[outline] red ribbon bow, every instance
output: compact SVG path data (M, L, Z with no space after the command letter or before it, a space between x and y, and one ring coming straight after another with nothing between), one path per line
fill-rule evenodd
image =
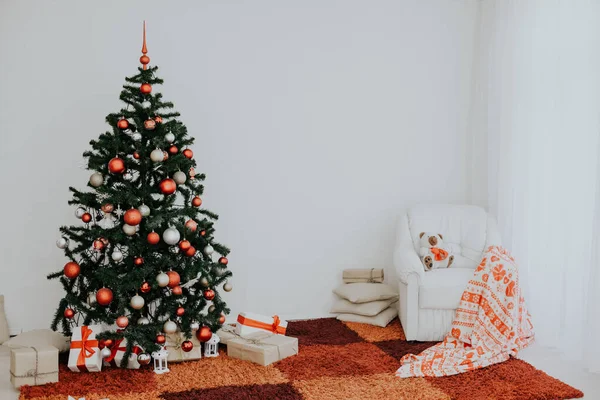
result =
M77 366L79 369L86 370L85 360L95 354L94 348L98 346L98 340L89 340L90 335L94 332L87 326L81 326L81 341L72 341L70 345L70 349L81 349L77 361Z
M110 363L112 361L113 361L117 353L117 352L122 351L124 352L128 349L125 347L121 347L120 345L124 340L124 338L123 338L116 340L116 341L111 350L111 355L107 358L105 360ZM141 352L141 348L138 346L134 346L132 350L132 353L139 355Z
M446 250L439 248L434 247L430 249L433 254L434 254L434 258L436 261L440 261L444 260L448 257L448 253Z
M260 321L252 320L254 319L247 318L241 315L238 315L237 322L243 325L273 332L274 333L285 335L286 329L287 328L279 326L281 322L280 318L276 315L272 317L273 321L271 324Z
M271 329L273 333L277 333L279 327L280 321L280 320L279 316L275 315L274 317L273 315L273 321Z

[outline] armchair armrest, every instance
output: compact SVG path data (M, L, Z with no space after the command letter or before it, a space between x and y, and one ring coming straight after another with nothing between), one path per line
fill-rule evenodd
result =
M419 257L413 248L400 247L395 250L394 257L394 263L399 279L406 284L408 284L410 275L415 275L418 283L423 278L425 273L423 265Z

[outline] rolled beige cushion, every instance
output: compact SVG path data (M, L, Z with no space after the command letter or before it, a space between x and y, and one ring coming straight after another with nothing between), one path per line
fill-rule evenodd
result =
M338 299L334 304L331 310L332 313L344 313L355 314L365 316L374 316L378 314L387 308L396 301L396 299L392 299L362 303L352 303L344 299Z
M339 320L349 322L355 322L369 324L382 327L386 327L392 320L398 316L397 303L396 303L380 313L375 316L365 316L353 314L346 313L338 315L337 318Z
M49 329L40 329L26 332L17 335L3 344L12 348L24 347L51 346L57 348L61 352L69 351L70 345L70 339L59 332L55 332Z
M333 292L342 298L347 300L352 303L364 303L392 299L398 300L398 293L394 288L388 285L380 283L353 283L349 284L343 284L336 288Z
M373 269L347 269L343 271L343 283L382 283L384 279L384 270L372 268Z
M1 344L7 341L10 337L6 316L4 308L4 296L0 294L0 344Z

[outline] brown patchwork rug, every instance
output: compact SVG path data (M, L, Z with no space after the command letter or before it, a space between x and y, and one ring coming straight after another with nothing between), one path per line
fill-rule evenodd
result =
M111 368L98 373L72 373L61 363L59 383L21 388L21 399L52 400L65 400L68 395L89 400L108 398L112 400L168 400L225 399L230 400L253 399L304 399L308 400L391 399L493 399L502 400L565 399L582 397L583 393L540 371L523 361L512 359L504 363L461 375L439 378L417 378L401 379L394 376L401 357L408 353L417 353L434 344L406 341L401 327L397 319L385 328L355 323L343 323L332 318L290 322L287 331L289 336L299 337L299 354L267 367L227 357L222 349L221 357L168 365L172 372L162 375L155 375L150 368L135 370Z

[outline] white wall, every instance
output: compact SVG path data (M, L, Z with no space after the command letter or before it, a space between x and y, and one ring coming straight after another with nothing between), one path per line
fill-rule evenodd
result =
M46 274L60 269L66 260L55 246L58 225L76 223L72 208L67 205L69 184L83 188L90 173L81 168L88 141L107 129L103 118L120 107L118 96L125 77L135 74L141 45L141 20L148 20L149 55L165 81L162 91L167 99L174 101L197 144L194 149L201 171L207 172L205 206L221 215L216 236L232 248L230 265L234 273L234 290L227 298L234 312L246 310L297 317L326 316L332 300L331 289L340 282L342 269L356 267L386 267L390 275L396 214L404 207L420 202L464 202L467 198L467 126L477 4L476 0L302 1L105 1L101 2L4 0L0 5L0 173L3 190L4 229L0 232L0 250L2 255L0 293L5 294L9 323L13 329L46 327L61 295L60 284L44 280Z

